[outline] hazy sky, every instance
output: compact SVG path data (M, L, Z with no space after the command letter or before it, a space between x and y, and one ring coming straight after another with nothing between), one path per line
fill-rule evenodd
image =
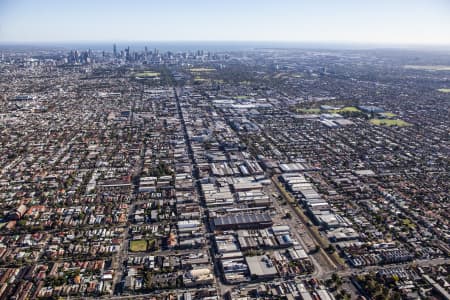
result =
M315 41L391 43L436 44L450 44L450 0L270 0L140 0L0 0L0 42L101 41L172 41L176 40L211 41L229 40L236 41Z

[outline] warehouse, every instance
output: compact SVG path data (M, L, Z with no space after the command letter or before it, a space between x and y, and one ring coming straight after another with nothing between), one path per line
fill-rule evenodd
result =
M278 273L272 261L268 256L264 255L262 256L258 256L246 257L245 259L248 266L251 277L256 278L262 279L267 278L274 278Z
M217 217L213 219L214 228L220 230L235 229L257 229L270 227L274 224L269 214L265 213L263 214L233 214L225 216Z

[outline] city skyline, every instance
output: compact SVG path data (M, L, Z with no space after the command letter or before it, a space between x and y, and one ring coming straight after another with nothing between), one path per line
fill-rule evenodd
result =
M147 2L134 0L124 3L117 1L78 1L76 5L60 1L47 0L36 2L25 0L15 1L5 0L0 2L0 43L26 43L116 41L261 41L286 42L327 42L346 43L444 45L450 44L450 19L446 17L450 11L450 3L440 0L426 1L360 1L348 0L336 2L323 0L312 3L304 1L253 1L239 2L234 0L221 3L202 1L173 1L169 3Z

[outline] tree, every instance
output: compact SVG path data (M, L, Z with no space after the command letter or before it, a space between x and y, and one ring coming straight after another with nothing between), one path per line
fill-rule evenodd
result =
M325 250L328 251L326 252L331 254L334 253L336 249L335 248L331 243Z
M337 287L341 286L342 284L342 280L338 274L337 273L333 273L332 276L332 278L331 278L333 282L334 282Z
M314 249L313 248L312 253L316 253L320 250L320 246L318 245L316 245Z

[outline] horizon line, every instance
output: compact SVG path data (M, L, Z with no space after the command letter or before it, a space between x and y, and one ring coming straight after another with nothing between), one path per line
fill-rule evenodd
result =
M450 53L450 43L444 44L420 43L400 43L378 42L346 41L312 41L300 40L296 41L292 40L192 40L119 40L115 41L111 40L76 40L62 41L0 41L0 47L5 48L23 47L36 48L43 50L53 47L59 48L61 50L68 50L78 48L81 50L94 48L94 51L104 51L111 46L118 44L122 47L126 46L130 47L135 51L147 46L158 48L158 46L188 46L192 47L197 45L199 49L207 50L209 46L218 47L223 47L223 49L210 49L210 51L217 52L226 52L250 50L277 50L275 49L284 50L328 50L332 51L339 50L357 51L382 50L421 51L430 52L439 52ZM188 49L179 49L176 51L187 51ZM232 47L237 49L227 49L227 46Z
M293 44L297 43L312 44L340 44L371 45L388 45L421 46L450 46L450 42L442 42L444 43L434 42L431 43L427 42L422 43L420 42L402 42L380 41L360 41L338 40L211 40L181 39L159 40L144 39L130 40L109 40L43 40L39 41L25 40L18 40L16 41L12 40L0 41L0 44L41 44L62 43L67 44L90 43L168 43L196 43L200 42L205 43L287 43Z

